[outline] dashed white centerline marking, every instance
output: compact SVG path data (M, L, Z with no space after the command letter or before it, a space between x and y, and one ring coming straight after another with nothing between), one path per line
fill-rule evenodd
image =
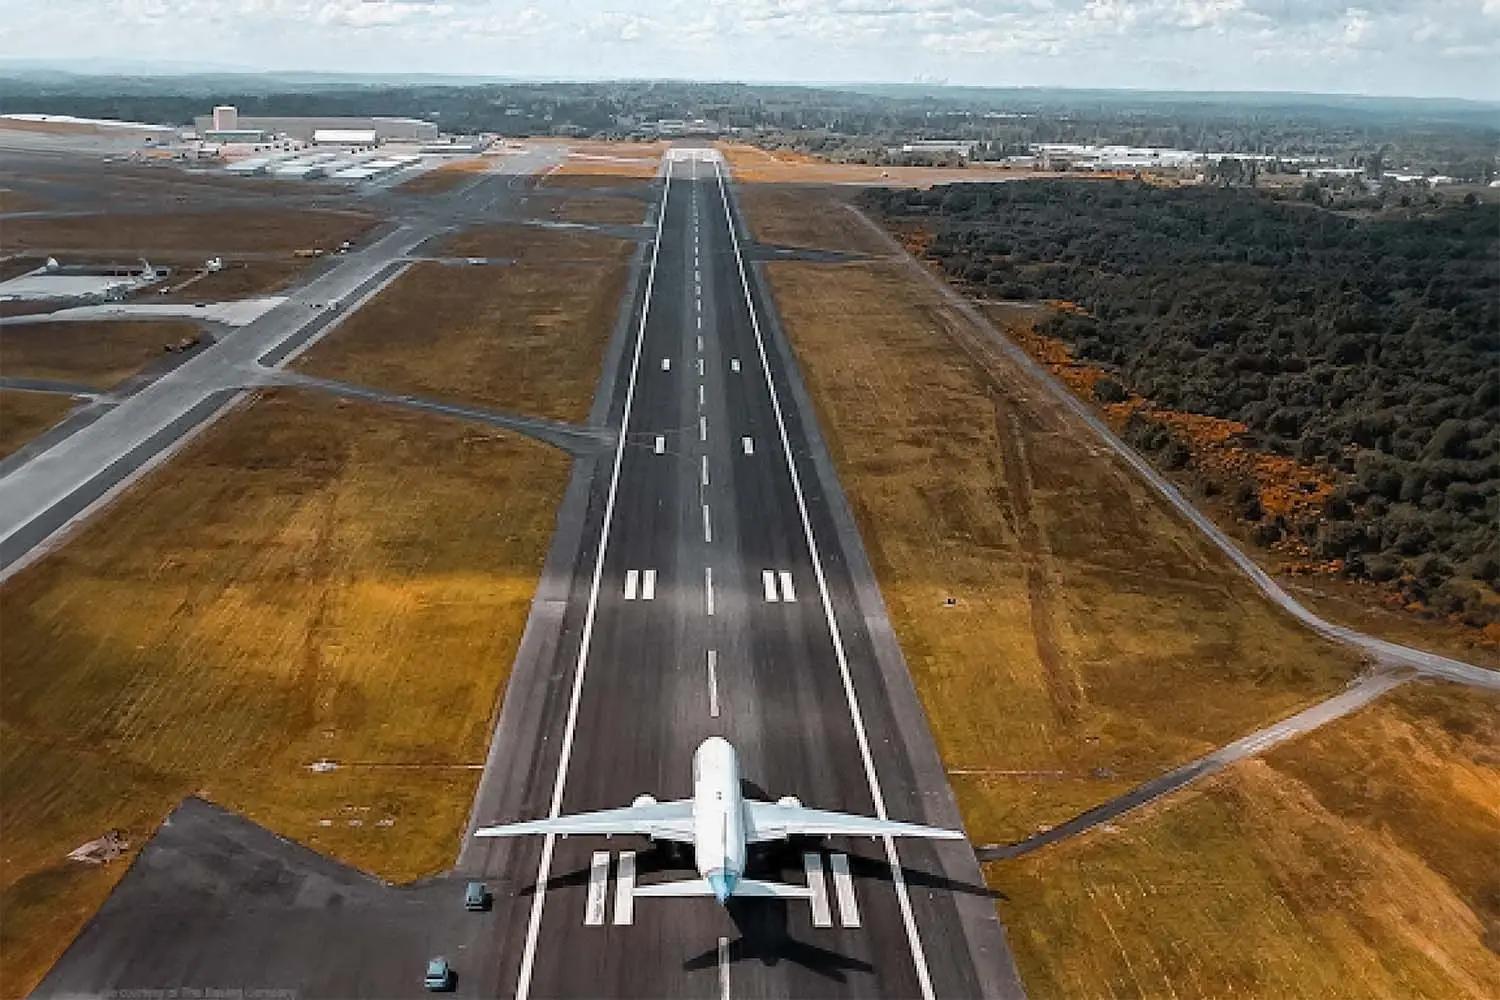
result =
M795 591L793 587L793 579L791 573L787 571L780 571L779 576L782 600L785 602L795 602L796 598Z
M590 868L584 924L588 926L598 926L604 924L607 886L609 872L610 856L608 852L599 851L593 853Z
M710 510L708 503L704 503L702 507L703 531L705 543L712 543L712 538Z
M695 301L695 307L697 312L701 313L702 309L702 303L700 298Z
M707 652L707 668L709 688L709 705L711 717L716 718L720 715L719 707L717 681L717 651L710 648Z
M664 454L665 440L664 436L660 435L656 435L654 441L654 453L659 455Z
M737 373L741 371L741 364L739 358L731 358L731 371Z
M698 334L696 341L697 350L701 353L704 348L704 342L702 336Z
M727 937L719 937L718 944L719 978L720 1000L730 1000L729 953L729 942Z
M694 272L694 277L695 283L701 282L701 273L699 269L695 267Z
M709 485L709 467L707 454L701 457L701 472L700 476L701 486L706 487Z
M764 598L766 602L778 602L779 598L776 586L776 578L773 570L763 570L763 582Z
M707 430L706 417L701 415L699 419L700 441L706 442Z
M629 926L633 919L633 897L635 878L635 863L636 853L632 851L622 851L619 855L617 866L615 900L613 922L615 926Z
M810 893L810 904L813 926L820 928L831 927L833 922L824 875L821 854L814 852L806 852L803 856L808 886Z
M627 571L624 587L624 599L628 601L632 601L637 599L639 584L639 570L632 569Z
M830 855L830 866L838 904L841 926L847 928L860 928L860 917L847 854L840 852Z
M704 369L704 359L700 357L697 360L697 374L701 377L705 374Z
M661 362L661 371L670 371L670 364L671 366L670 358L664 357Z
M642 579L641 596L642 600L653 600L655 596L657 571L654 569L648 569L643 572Z
M754 446L752 438L748 436L742 437L742 445L743 453L748 456L754 454Z
M701 382L698 386L698 405L700 409L704 407L705 403L705 387Z
M697 329L702 329L702 319L701 315L696 318L696 323Z
M709 617L714 615L714 593L711 567L705 567L705 605L706 613Z

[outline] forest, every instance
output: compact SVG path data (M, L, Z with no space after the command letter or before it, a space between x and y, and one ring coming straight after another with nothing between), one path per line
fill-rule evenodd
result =
M1263 510L1252 483L1199 484L1224 496L1261 545L1292 541L1351 576L1390 584L1409 601L1480 626L1500 619L1500 287L1500 207L1471 199L1438 208L1356 217L1258 191L1209 187L1162 188L1139 182L1043 180L864 193L865 205L899 230L919 226L932 237L927 252L954 281L990 298L1065 300L1080 308L1056 312L1041 331L1066 343L1075 357L1106 371L1093 390L1100 404L1137 394L1158 407L1243 423L1245 446L1292 458L1327 475L1337 486L1311 515L1272 517ZM1191 474L1191 451L1163 424L1133 418L1124 428L1127 439L1167 468Z

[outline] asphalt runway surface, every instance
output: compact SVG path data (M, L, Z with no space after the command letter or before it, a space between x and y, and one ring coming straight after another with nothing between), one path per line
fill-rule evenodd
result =
M952 825L957 817L910 684L894 683L872 636L869 580L856 580L847 549L853 526L840 530L804 419L782 354L771 341L770 311L731 233L730 192L711 160L677 159L665 181L659 238L645 257L609 399L609 423L626 428L622 447L594 468L575 557L539 595L540 618L523 647L474 817L475 825L626 805L640 792L664 799L690 795L689 759L699 740L722 734L739 748L750 795L772 799L790 793L812 807L877 815L876 787L889 818ZM836 839L827 844L752 849L748 875L804 883L803 846L818 849L826 871L847 855L858 926L813 927L812 909L801 901L733 900L727 911L710 899L621 899L620 855L632 851L639 883L690 875L691 861L632 837L468 842L459 871L485 877L501 894L501 947L465 972L476 995L555 997L622 996L887 997L1020 995L991 899L967 843L900 842L893 860L884 841ZM607 878L595 872L595 852L608 853ZM921 774L908 751L925 749Z

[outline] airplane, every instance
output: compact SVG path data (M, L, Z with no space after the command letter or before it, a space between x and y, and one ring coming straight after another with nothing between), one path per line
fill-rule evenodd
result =
M636 896L677 897L713 896L723 905L732 897L805 897L805 887L743 878L748 845L800 836L894 836L936 839L964 839L962 831L884 820L873 817L804 808L794 795L773 802L744 799L741 793L741 775L737 751L726 739L713 735L702 742L693 755L693 798L660 803L649 795L640 795L627 807L476 829L476 837L506 837L530 835L638 834L693 846L696 867L700 877L636 887Z

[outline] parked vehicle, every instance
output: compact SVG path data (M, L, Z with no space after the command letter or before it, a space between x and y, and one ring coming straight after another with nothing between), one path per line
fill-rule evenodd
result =
M446 992L452 990L454 983L454 973L445 957L435 957L429 961L424 979L424 988L430 992Z
M472 881L467 884L464 901L465 909L471 911L486 911L491 907L492 896L483 882Z

